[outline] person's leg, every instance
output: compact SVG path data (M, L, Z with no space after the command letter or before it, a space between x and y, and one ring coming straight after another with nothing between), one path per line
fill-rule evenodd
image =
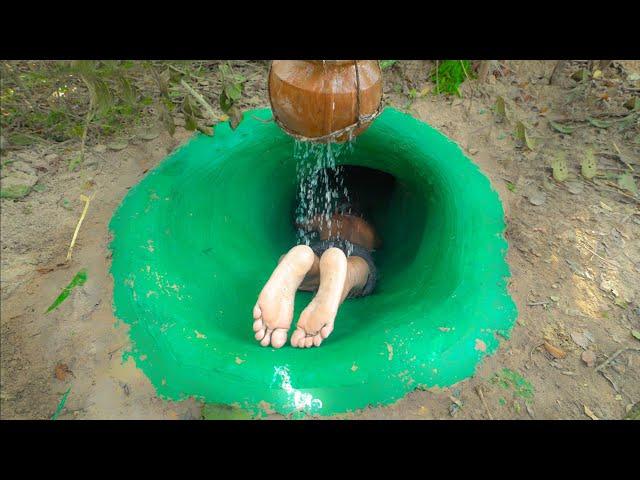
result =
M253 328L256 340L263 346L271 345L275 348L280 348L286 343L287 335L292 319L295 295L296 291L314 265L319 261L311 248L305 245L299 245L294 247L283 257L263 288L253 309Z
M293 347L307 348L313 346L320 346L323 340L331 334L338 308L352 290L361 289L366 284L369 274L369 267L366 261L360 257L354 256L347 258L342 250L335 248L331 248L324 252L319 262L320 274L320 283L317 294L301 314L296 328L291 337L291 343Z

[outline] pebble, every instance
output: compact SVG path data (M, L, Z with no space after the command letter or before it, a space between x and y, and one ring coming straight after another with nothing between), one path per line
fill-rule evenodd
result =
M584 363L590 368L591 368L595 365L596 357L595 353L591 350L587 350L582 353L581 357Z

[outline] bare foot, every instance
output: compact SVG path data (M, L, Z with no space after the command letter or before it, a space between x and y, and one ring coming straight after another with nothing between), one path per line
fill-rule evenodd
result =
M305 245L298 245L290 250L282 259L263 288L253 311L255 339L263 346L282 347L286 342L293 315L295 294L306 274L311 268L314 262L315 256L311 248Z
M344 253L338 248L330 248L324 252L320 260L320 284L317 294L301 314L296 329L291 337L291 343L293 347L307 348L313 346L319 346L332 332L336 315L341 302L347 274L347 259Z

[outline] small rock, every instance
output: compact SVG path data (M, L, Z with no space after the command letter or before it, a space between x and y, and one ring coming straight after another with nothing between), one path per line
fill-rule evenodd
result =
M578 332L572 332L570 335L573 341L582 348L586 350L587 349L589 345L589 341L587 337L583 334Z
M468 150L471 155L473 155L477 154L479 150L475 148L469 148L469 150Z
M581 357L583 361L590 368L591 368L595 365L596 357L595 353L590 350L586 350L582 353Z
M609 280L604 278L600 284L600 289L607 293L613 293L614 296L619 296L618 292L614 287L613 283Z
M541 191L537 190L528 195L529 202L534 205L539 206L545 203L546 199L546 194Z
M97 153L105 153L107 150L107 146L102 144L98 144L92 149Z

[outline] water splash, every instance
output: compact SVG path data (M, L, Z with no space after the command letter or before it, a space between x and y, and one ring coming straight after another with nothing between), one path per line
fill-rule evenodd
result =
M274 366L274 374L272 384L277 382L279 377L279 385L287 394L289 396L290 402L296 410L316 411L322 408L323 404L321 400L317 398L315 398L310 394L302 392L292 386L289 371L286 366Z
M295 217L297 228L297 239L299 244L309 245L317 236L317 231L325 228L331 233L330 238L340 237L339 224L334 225L332 230L333 217L336 212L347 213L352 213L350 208L351 200L349 192L344 183L343 167L338 164L338 160L344 153L351 154L354 148L354 142L350 141L342 144L332 143L321 144L296 141L294 145L294 158L296 162L297 186L297 199ZM313 225L311 229L303 225Z

